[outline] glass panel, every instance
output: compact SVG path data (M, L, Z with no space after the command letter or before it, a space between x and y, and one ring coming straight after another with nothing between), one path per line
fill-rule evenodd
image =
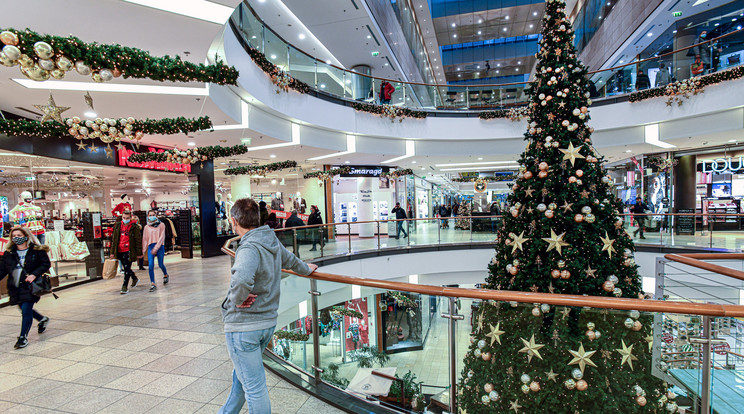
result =
M257 48L259 51L263 51L263 27L261 22L257 19L249 8L241 4L238 25L244 35L245 38L253 48Z
M293 364L306 372L311 373L313 362L312 321L311 315L312 311L310 296L310 280L299 276L283 273L282 277L280 301L277 324L272 344L272 351L280 357ZM288 333L294 335L287 338Z
M327 64L319 63L318 66L318 89L336 96L344 96L348 89L348 95L351 95L351 85L345 85L344 71Z
M712 329L714 337L720 341L713 345L711 356L713 368L711 372L711 406L715 412L737 412L738 403L744 395L740 385L742 380L741 370L744 369L744 356L742 352L742 322L735 318L727 318L719 317L712 320Z
M288 53L287 44L267 28L264 32L265 40L265 54L267 59L272 63L278 66L282 70L286 71L288 68Z
M306 83L311 87L315 87L315 81L316 61L312 57L308 56L294 48L290 47L289 51L290 57L290 75L296 79Z

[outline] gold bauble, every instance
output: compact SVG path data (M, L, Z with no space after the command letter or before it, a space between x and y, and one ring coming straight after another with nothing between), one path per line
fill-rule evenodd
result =
M29 55L23 54L19 57L18 61L21 66L29 68L33 66L35 61L28 56Z
M0 51L0 63L4 66L10 67L14 66L18 63L17 62L9 58L4 52Z
M56 64L58 68L64 71L71 71L74 67L74 65L70 59L65 56L61 56L56 60Z
M56 69L56 65L53 60L45 59L40 59L38 62L39 67L47 71L51 71Z
M584 391L588 388L588 384L585 380L581 379L581 380L576 381L576 389L580 391Z
M0 42L1 42L6 45L10 45L17 46L19 42L19 40L18 36L14 33L8 30L0 32Z
M45 42L39 41L34 44L33 49L37 56L41 59L49 59L53 56L54 52L52 46Z
M65 71L60 69L55 69L50 72L51 77L52 77L55 79L60 80L64 78L65 76Z
M646 398L643 396L637 396L636 399L636 403L640 406L645 406L647 402Z
M92 80L97 83L102 83L103 81L103 80L102 76L98 73L93 73L92 76Z
M3 53L10 59L14 61L19 59L22 55L20 49L14 45L7 45L2 48Z

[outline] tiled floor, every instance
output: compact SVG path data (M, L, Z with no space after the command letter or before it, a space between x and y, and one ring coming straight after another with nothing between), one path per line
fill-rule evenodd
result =
M225 349L219 307L227 285L229 261L225 257L167 261L172 283L149 294L146 272L137 272L142 282L127 295L119 295L121 280L99 281L59 292L59 301L47 296L36 306L38 310L52 319L45 334L38 335L34 323L28 348L12 350L20 327L20 315L17 307L0 308L0 412L9 413L216 413L228 395L232 376L232 365ZM342 413L267 372L273 413Z

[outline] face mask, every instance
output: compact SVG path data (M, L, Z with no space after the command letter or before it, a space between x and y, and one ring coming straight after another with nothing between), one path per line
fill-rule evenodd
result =
M151 222L153 222L157 221L157 217L155 216L148 216L148 220Z
M130 221L130 219L122 219L122 221L124 224L128 224Z
M28 237L24 236L22 237L14 237L12 238L13 242L17 245L21 245L25 244L28 240Z
M701 39L705 39L707 35L705 34L701 34L700 37Z

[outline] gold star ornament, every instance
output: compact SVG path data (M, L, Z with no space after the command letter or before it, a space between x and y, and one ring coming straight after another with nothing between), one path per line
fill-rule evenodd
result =
M524 232L523 230L519 236L518 234L518 236L513 233L510 234L510 238L512 239L512 253L513 255L518 248L520 251L524 251L523 248L523 244L530 239L524 237Z
M530 187L525 191L527 197L532 197L535 190Z
M563 238L565 236L565 232L557 236L552 228L551 231L551 237L547 238L543 238L541 239L549 244L547 250L548 252L554 249L558 252L558 254L562 255L562 247L569 246L570 244L564 241Z
M99 148L95 146L95 143L92 143L90 147L91 152L93 153L97 153L98 149Z
M561 206L559 206L563 209L564 213L566 213L570 211L572 211L572 207L573 203L563 202L565 203Z
M608 235L607 231L605 231L605 237L600 236L600 238L603 244L602 251L607 251L610 258L611 258L613 252L616 252L613 246L615 240L613 239L611 240Z
M552 380L555 384L558 374L553 372L552 367L550 371L545 373L547 376L547 380Z
M621 366L627 362L632 372L633 369L632 362L638 358L632 355L633 345L627 347L623 340L621 340L622 348L620 349L614 349L621 354L622 358L621 362Z
M500 336L506 332L500 330L500 323L496 323L498 324L494 328L494 326L489 324L490 332L485 336L491 339L491 341L490 345L493 346L494 342L499 342L497 343L501 344Z
M522 353L526 353L528 358L528 363L530 363L533 356L535 356L542 360L543 359L538 350L545 346L543 344L539 344L535 343L534 333L529 341L522 338L520 338L523 343L524 347L517 352Z
M589 265L585 271L588 278L589 277L596 278L596 274L595 274L597 270L596 269L592 269Z
M106 153L106 157L109 158L113 158L113 150L109 144L105 149L104 149Z
M80 141L76 143L76 145L78 148L78 150L85 150L85 149L87 145L85 142L81 141Z
M576 159L581 159L586 158L580 154L581 147L575 148L572 143L570 143L568 149L559 149L564 155L562 160L569 160L573 167Z
M571 350L567 351L574 357L567 365L578 365L582 373L587 365L597 367L594 362L590 359L597 351L586 351L585 351L582 343L577 351Z
M40 122L42 123L46 122L50 120L58 122L63 125L65 124L61 116L62 113L70 109L70 107L57 107L53 97L50 93L50 96L47 105L32 105L40 110L43 114L42 118Z

